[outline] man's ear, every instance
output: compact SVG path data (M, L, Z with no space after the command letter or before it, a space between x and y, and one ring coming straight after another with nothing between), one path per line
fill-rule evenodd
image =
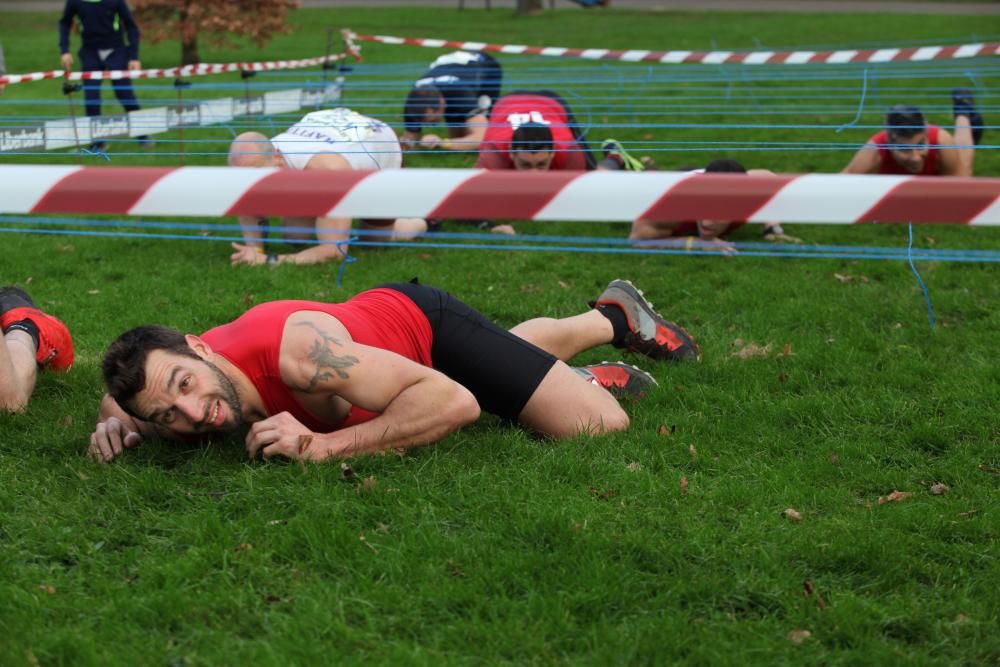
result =
M191 349L202 358L207 360L212 356L213 352L209 344L199 337L188 333L184 338Z

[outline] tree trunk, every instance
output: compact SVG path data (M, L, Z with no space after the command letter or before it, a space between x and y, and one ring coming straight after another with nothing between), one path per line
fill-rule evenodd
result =
M201 63L198 48L197 36L193 36L190 40L186 40L182 42L181 66Z
M181 66L196 64L200 63L200 56L198 52L198 29L193 25L188 25L189 10L193 0L184 0L180 7L178 7L178 26L180 33L180 39L182 47L181 58Z
M517 16L528 16L537 15L541 13L543 9L543 0L518 0L517 5Z

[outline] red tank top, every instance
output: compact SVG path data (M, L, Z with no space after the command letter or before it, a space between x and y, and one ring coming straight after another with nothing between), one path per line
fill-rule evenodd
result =
M586 168L586 162L573 134L566 109L558 100L544 95L514 94L502 97L490 111L490 122L480 146L480 159L475 166L490 169L514 169L509 153L514 129L524 123L533 122L547 124L552 132L554 155L549 170L582 170Z
M906 175L923 175L928 176L939 175L940 171L939 160L939 150L935 147L939 147L939 127L934 125L927 125L928 145L929 149L921 171L916 174L912 174L901 167L893 157L890 149L884 146L894 143L889 140L887 131L883 130L871 137L867 142L878 146L880 161L879 174Z
M377 414L353 405L347 417L337 423L325 422L302 406L280 377L279 355L283 331L287 317L299 311L316 311L332 315L348 330L354 342L394 352L422 365L431 367L432 330L426 316L412 301L400 292L386 288L378 288L361 293L344 303L336 304L294 300L268 302L254 307L232 322L209 330L201 336L212 348L246 374L260 394L269 416L286 410L312 431L327 432L355 425L373 419Z

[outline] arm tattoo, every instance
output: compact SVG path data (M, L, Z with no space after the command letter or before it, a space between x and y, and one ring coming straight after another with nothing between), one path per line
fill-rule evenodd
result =
M340 342L336 339L310 322L301 322L298 326L308 326L313 328L320 337L313 341L313 346L309 353L309 358L316 366L316 371L306 390L310 391L314 389L318 383L330 379L335 374L341 379L348 379L350 375L344 370L359 362L357 358L349 355L339 356L334 353L330 344L341 346Z

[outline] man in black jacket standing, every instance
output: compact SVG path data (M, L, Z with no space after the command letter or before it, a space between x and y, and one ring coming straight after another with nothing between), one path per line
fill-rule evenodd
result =
M59 43L62 65L68 71L73 67L73 57L69 50L69 37L74 17L79 19L82 43L78 53L83 71L127 70L136 71L140 69L139 50L140 32L125 0L67 0L62 17L59 22ZM140 109L129 78L112 80L115 95L127 112ZM101 115L100 79L84 81L86 115L91 116ZM142 136L138 138L143 145L151 144L148 136ZM103 142L96 142L93 147L103 149ZM123 36L127 34L127 44Z

